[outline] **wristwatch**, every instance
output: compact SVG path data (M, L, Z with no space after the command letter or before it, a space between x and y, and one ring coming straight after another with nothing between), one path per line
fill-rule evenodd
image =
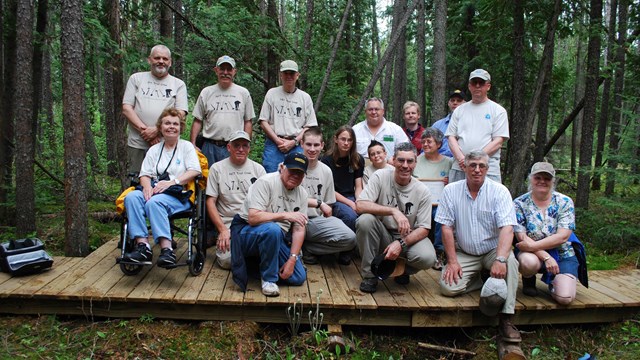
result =
M176 185L180 185L180 180L176 177L174 180L174 181Z
M320 208L322 203L322 200L320 199L315 199L317 200L317 204L316 208Z
M291 253L290 256L291 257L295 258L296 262L298 260L299 256L298 254Z
M495 261L497 261L504 264L508 261L507 260L506 258L502 256L499 256L495 258Z
M299 146L300 144L299 140L296 138L293 139L294 141L295 146Z

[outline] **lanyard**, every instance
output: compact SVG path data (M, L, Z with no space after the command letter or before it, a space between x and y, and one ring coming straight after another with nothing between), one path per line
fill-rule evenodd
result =
M158 177L159 177L166 173L175 155L178 145L176 142L172 155L165 169L162 174L159 173L158 168L159 163L163 153L165 143L163 141L162 145L162 148L160 154L158 158L158 161L156 165L156 172Z

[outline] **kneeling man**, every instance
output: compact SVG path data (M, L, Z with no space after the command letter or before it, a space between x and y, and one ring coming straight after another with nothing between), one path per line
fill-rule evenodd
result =
M444 188L437 211L435 221L442 224L442 238L447 258L447 264L444 268L440 282L441 294L451 297L482 288L481 270L490 270L490 276L499 279L506 279L507 291L506 300L500 312L499 333L503 340L509 342L521 342L520 333L511 322L515 307L516 294L518 283L518 263L511 250L514 235L513 227L516 223L515 213L510 194L507 188L501 184L486 178L489 168L489 156L479 149L466 154L464 162L465 180L451 183Z
M262 293L267 296L279 296L279 288L276 282L281 279L290 285L301 285L306 280L306 272L299 258L300 250L304 240L307 221L307 193L301 185L308 167L308 159L302 153L290 153L284 158L284 163L279 165L279 171L262 176L250 187L241 211L234 217L231 227L231 237L232 269L234 281L245 291L248 279L246 257L259 257L259 267L262 283Z
M417 161L417 150L409 141L396 145L393 157L394 171L378 171L373 174L356 203L357 211L360 215L356 223L356 238L362 258L361 269L363 280L360 285L360 290L369 293L376 292L378 280L371 271L371 263L375 256L381 253L385 253L385 259L392 260L398 259L398 263L406 261L406 271L394 279L398 284L409 284L409 275L423 269L430 269L436 262L435 250L427 237L431 226L431 195L426 186L411 176Z

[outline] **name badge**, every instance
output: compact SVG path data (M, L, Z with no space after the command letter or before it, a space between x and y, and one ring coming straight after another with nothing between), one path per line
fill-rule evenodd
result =
M384 135L383 138L383 142L394 142L394 138L393 135Z

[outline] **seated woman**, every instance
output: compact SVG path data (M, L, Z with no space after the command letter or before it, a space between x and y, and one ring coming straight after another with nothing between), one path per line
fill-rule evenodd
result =
M529 192L520 196L514 200L516 215L518 224L514 227L516 238L517 256L520 264L519 270L523 277L523 291L526 296L537 296L536 281L536 274L540 272L544 274L542 280L548 284L552 296L556 302L566 305L571 303L575 298L579 264L572 242L578 239L572 235L575 225L574 202L568 197L555 191L555 171L551 163L539 162L533 165L529 178Z
M369 159L371 163L364 168L363 175L363 186L367 186L366 185L369 179L377 170L386 169L394 169L394 167L386 161L387 154L386 150L383 144L376 140L372 140L368 148L368 153Z
M333 206L333 216L337 217L343 221L351 230L355 232L355 222L357 218L356 207L355 202L363 188L362 181L364 166L364 159L356 150L356 139L354 131L350 126L344 125L337 129L334 135L332 145L330 149L321 161L331 168L333 174L334 184L336 194L336 202Z
M136 241L136 248L124 256L124 261L143 263L152 261L151 247L148 241L148 232L145 217L149 219L155 243L159 243L161 247L161 253L158 259L157 266L164 267L175 265L176 257L172 247L171 233L169 216L190 209L191 205L188 195L184 196L182 186L192 180L201 173L200 163L194 146L188 141L180 139L180 135L187 125L181 111L169 107L161 113L156 125L163 138L161 142L152 146L148 151L144 159L140 172L140 187L127 195L124 201L128 219L128 236Z

